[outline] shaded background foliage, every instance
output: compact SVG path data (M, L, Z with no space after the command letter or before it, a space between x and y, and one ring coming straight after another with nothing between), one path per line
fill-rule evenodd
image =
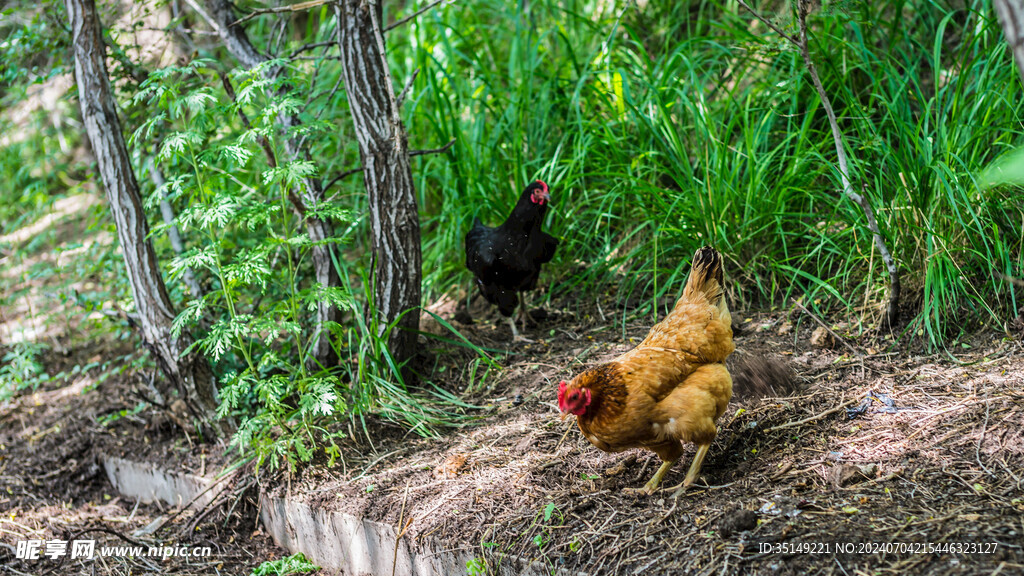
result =
M412 149L436 148L455 138L451 150L412 159L422 224L425 302L472 290L462 254L463 235L477 215L489 224L502 220L525 182L538 177L550 183L554 201L547 227L563 241L536 303L573 295L581 305L609 292L635 315L656 316L658 299L679 293L692 250L710 242L727 257L730 295L736 309L786 307L793 297L820 311L850 317L857 331L871 330L881 317L887 279L859 208L841 195L827 119L797 52L731 1L536 0L518 3L465 0L442 5L387 33L388 55L397 90L418 70L402 109ZM410 388L378 338L370 299L367 200L358 174L359 157L340 80L334 13L327 7L248 20L244 25L254 44L287 70L274 83L241 71L188 5L173 2L148 5L101 3L111 65L158 249L184 329L194 332L225 386L223 412L242 419L238 447L256 446L259 457L310 457L312 445L331 445L338 415L382 414L421 433L462 421L473 410L436 385L429 364L418 368L419 387ZM870 201L903 276L905 326L883 339L941 350L982 326L1002 329L1022 305L1012 279L1023 276L1024 197L1016 187L978 185L982 169L1024 142L1020 82L989 1L938 1L828 2L810 15L812 53L845 135L853 179ZM9 234L78 192L99 195L69 84L68 32L59 7L14 2L0 18L0 182L0 233ZM10 287L34 274L67 277L57 298L99 328L128 338L127 324L116 311L132 309L122 270L110 241L80 246L89 256L73 264L21 266L39 245L10 241L4 246ZM331 184L321 215L333 221L342 288L326 291L311 282L310 243L285 197L292 182L310 173ZM346 311L333 330L342 364L320 372L305 370L312 304L329 297ZM277 151L288 136L273 121L284 111L297 111L313 159L270 167L260 137ZM40 378L25 353L33 338L11 339L5 384L21 387ZM158 207L163 194L174 210L188 250L174 253ZM496 365L489 354L451 333L428 341L427 348L463 346L477 356L472 369ZM795 27L789 3L758 7L786 30ZM385 1L385 23L412 13L419 4ZM196 270L206 294L192 295L181 280L185 267ZM167 44L160 54L147 53L139 36L157 31ZM101 208L93 208L94 230L110 230ZM22 288L5 291L6 307L25 295ZM227 95L220 74L229 76L237 97ZM265 5L240 1L240 14ZM159 188L152 165L168 182Z

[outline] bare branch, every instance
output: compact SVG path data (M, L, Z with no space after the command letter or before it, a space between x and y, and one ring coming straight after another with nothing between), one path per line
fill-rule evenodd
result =
M806 18L809 10L808 0L798 0L797 13L799 28L799 35L795 37L786 34L756 12L742 0L738 0L739 4L777 33L795 45L798 49L827 115L835 146L838 166L843 193L860 206L864 214L875 245L879 252L890 276L890 287L884 326L891 328L898 320L899 315L900 285L898 268L880 232L874 212L868 199L855 191L849 177L848 160L841 131L831 102L822 84L815 65L809 53Z
M410 157L442 153L450 149L458 140L454 138L443 146L438 148L432 149L412 150L408 153ZM362 172L365 167L358 167L343 172L333 178L322 187L325 192L339 181L349 176Z
M333 41L337 44L340 56L343 50L341 12L336 9L335 13L337 20L335 30L335 37ZM329 104L341 87L345 75L340 73L335 83L328 95L326 102ZM329 107L325 105L320 107L315 116L315 120L319 120L322 115ZM307 102L306 106L313 102L319 95L315 96L311 95Z
M255 11L232 23L231 26L237 26L245 22L261 15L273 13L294 12L301 11L323 5L333 0L310 0L308 1L290 5L271 8L261 9Z
M994 270L993 273L995 276L1016 286L1020 287L1024 287L1024 280L1013 277L1005 274L997 270Z
M253 46L245 33L244 29L227 24L234 16L233 8L230 2L211 2L208 10L204 9L196 0L184 0L213 29L222 40L230 53L246 68L253 68L268 59ZM275 69L268 73L275 77L280 72Z
M404 24L412 20L447 0L435 0L430 3L419 10L410 15L383 28L383 32L387 32Z
M805 307L801 301L798 298L794 303L795 305L808 315L831 335L835 341L841 343L856 356L864 356L861 352L856 349L848 342L833 330L820 318Z
M328 41L308 43L292 51L289 55L285 56L286 59L290 59L304 52L327 46L336 45L336 41L332 40Z
M411 150L409 153L410 157L440 153L444 152L451 148L455 143L457 139L453 137L453 139L443 146L439 148L432 149L418 150Z
M316 61L340 61L343 59L339 56L300 56L289 57L290 60L296 60L303 61L301 60Z
M333 185L347 177L364 171L364 167L360 167L351 169L341 173L333 178L322 187L325 192L330 189Z
M218 22L195 0L185 0L193 10L200 15L207 24L213 28L213 32L218 35L222 35L222 30Z
M287 28L288 22L288 18L279 18L277 24L277 30L272 34L273 40L267 44L269 46L273 46L273 48L269 48L271 54L273 54L276 58L280 53L281 43L284 37L284 34Z
M799 41L791 35L787 34L770 21L762 16L748 5L742 0L737 0L739 4L759 20L785 39L799 46Z
M269 165L272 169L277 167L277 160L271 144L264 134L256 132L255 137L257 142L264 151ZM221 71L217 71L227 94L231 101L237 105L236 94L230 81L227 75ZM238 106L237 113L240 119L247 130L253 130L250 120L242 109Z
M399 95L397 99L397 104L399 108L401 108L407 95L419 73L420 69L418 67L410 77L407 81L403 89Z

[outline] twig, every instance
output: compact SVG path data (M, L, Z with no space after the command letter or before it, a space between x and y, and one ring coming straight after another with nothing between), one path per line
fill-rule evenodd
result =
M786 34L760 15L742 0L738 0L739 4L773 30L798 48L809 74L827 115L834 141L843 193L861 207L867 221L868 227L872 234L875 245L881 255L890 276L890 291L885 320L886 327L890 328L898 321L899 313L900 288L899 274L896 264L881 234L870 202L862 195L855 192L849 178L849 168L842 134L839 128L836 116L830 100L822 84L815 65L809 54L806 18L809 10L809 2L805 0L798 0L797 17L800 34L796 37Z
M976 444L975 455L976 461L983 470L991 476L993 472L985 466L980 457L980 449L985 437L989 420L991 403L986 402L986 409L985 416L980 435ZM986 398L988 397L988 393L986 391Z
M294 58L303 52L311 50L322 47L334 45L337 43L333 40L329 40L331 41L327 41L312 43L308 43L294 50L287 56L284 58L289 59Z
M165 526L175 519L187 510L203 496L212 490L225 482L234 478L242 468L237 468L223 477L214 481L206 488L194 496L183 506L182 506L168 518L164 525ZM223 490L211 497L211 503L218 499L223 492ZM224 490L228 489L225 486Z
M572 422L570 422L561 438L552 452L556 454L558 450L571 430L573 429Z
M399 95L397 99L397 104L399 108L401 108L408 93L415 80L419 73L420 69L416 68L410 77L407 81L403 89Z
M738 3L755 17L785 39L794 44L799 44L798 40L794 37L784 32L770 21L762 16L748 5L742 0L738 0Z
M358 480L366 475L370 469L382 460L388 457L397 453L401 452L404 448L400 448L393 451L387 453L379 457L372 462L364 469L362 473L349 481L354 482Z
M837 406L813 416L797 421L793 421L766 429L765 432L771 432L798 426L811 422L819 420L827 416L840 411L860 399L860 395L858 397L845 402Z
M272 35L273 41L268 46L273 46L273 48L269 48L272 54L276 57L279 55L281 43L288 24L288 18L279 18L277 24L277 31Z
M296 4L271 8L261 9L255 11L230 24L230 26L236 26L261 15L273 13L293 12L305 10L325 4L333 0L310 0L305 2L301 2Z
M439 148L420 150L411 150L408 155L412 157L440 153L444 152L451 148L457 140L454 138L443 146ZM364 171L364 167L358 167L346 171L334 177L322 187L325 192L339 181L347 177Z
M457 139L453 137L448 143L441 147L432 149L411 150L408 156L413 157L441 153L446 151L452 147L455 143Z
M315 120L319 120L324 111L330 108L329 104L341 87L345 74L339 74L337 79L331 90L328 94L326 100L327 105L320 107L315 116ZM336 3L334 12L339 24L335 28L335 37L332 41L338 46L339 54L343 52L341 17L340 5ZM320 96L313 97L311 96L306 106Z
M1024 287L1024 280L1019 279L1005 274L997 270L993 270L993 275L1003 280L1011 283L1019 287Z
M392 576L395 576L397 565L397 558L400 541L411 525L413 520L411 517L403 528L404 514L408 498L410 481L407 481L398 523L397 527L399 532L396 536L393 557Z
M228 76L224 73L218 70L217 72L221 79L224 88L231 101L236 104L238 116L247 130L253 130L251 123L244 111L237 104L236 94ZM266 136L255 131L255 137L257 142L264 151L271 168L277 168L277 163L276 156L270 143Z
M436 6L446 1L447 0L434 0L434 1L415 12L414 13L383 28L383 32L387 32L408 22Z
M848 348L854 355L859 357L864 355L862 353L855 349L852 345L847 342L836 333L822 320L805 307L799 300L795 300L795 305L817 322L822 327L837 341L840 342Z
M351 169L341 173L333 178L322 187L325 192L331 188L335 184L339 181L347 177L364 171L364 167L360 167Z
M196 0L185 0L186 3L203 18L212 29L213 27L213 32L218 35L223 35L222 29L217 20L210 15Z

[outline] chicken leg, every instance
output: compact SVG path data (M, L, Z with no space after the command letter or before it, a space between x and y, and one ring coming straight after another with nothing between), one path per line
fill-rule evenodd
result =
M507 317L512 333L513 337L513 342L521 342L532 343L532 340L521 335L518 331L516 327L516 323L514 317Z
M651 479L641 488L628 488L622 489L624 493L651 495L656 491L667 473L679 459L668 461L664 461Z
M693 461L683 482L672 496L673 498L677 498L685 492L695 481L699 474L700 469L707 454L711 444L709 443L699 445Z
M527 326L527 322L535 322L531 316L528 311L527 307L523 298L522 293L519 293L519 297L518 316L522 324L522 329L525 333Z
M519 334L516 328L516 319L521 319L524 333L526 329L526 318L528 315L525 310L521 293L517 293L518 301L517 310L514 317L509 317L509 321L513 336L513 342L521 342L532 343L534 341Z

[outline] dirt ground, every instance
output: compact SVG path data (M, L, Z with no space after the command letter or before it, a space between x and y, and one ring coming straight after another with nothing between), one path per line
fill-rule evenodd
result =
M143 419L152 413L130 414L140 401L133 395L139 384L137 375L115 376L96 382L100 367L81 373L64 387L49 386L22 395L0 405L0 574L180 574L184 575L247 574L263 562L287 555L256 528L256 490L240 481L233 492L235 509L218 509L201 518L193 511L181 513L161 505L148 505L120 497L108 481L99 459L104 455L120 455L159 462L195 473L204 471L184 463L204 460L203 454L217 448L210 446L192 448L163 417L150 424ZM115 556L91 560L49 559L24 560L15 558L18 540L82 540L93 539L97 550L103 546L211 547L209 558ZM98 341L89 349L82 347L49 355L44 361L54 373L103 358L125 358L128 350L125 342ZM143 530L161 517L165 522L156 532ZM124 411L127 415L112 421L107 419Z
M578 372L582 366L614 357L644 337L650 322L635 322L621 335L592 335L598 319L568 312L542 323L531 335L545 335L541 342L524 348L475 401L487 409L480 423L438 439L414 439L396 427L381 425L351 439L343 463L334 469L308 468L277 488L317 505L403 526L410 543L432 539L477 551L469 573L482 573L513 557L539 562L552 569L599 574L681 573L694 574L880 574L912 571L919 574L1024 574L1024 442L1024 363L1019 342L988 333L962 345L959 358L876 351L877 342L828 338L805 313L738 318L737 351L731 364L738 392L756 392L735 399L724 416L697 487L675 501L670 496L686 472L693 446L667 477L664 490L650 497L625 494L622 488L642 486L660 464L650 451L602 454L582 437L574 423L557 418L556 382ZM501 337L501 330L482 326L468 331L482 341ZM811 346L812 337L828 347Z
M0 395L0 574L250 574L261 562L280 558L284 553L258 531L256 521L256 491L250 483L239 482L233 491L235 507L212 510L204 516L126 500L113 491L99 460L105 454L150 460L195 473L204 471L206 456L220 456L220 447L191 445L168 419L151 410L138 411L145 380L153 375L134 339L120 340L107 319L95 312L87 314L66 294L74 292L89 300L116 281L92 248L111 244L111 234L97 224L101 194L78 194L55 201L48 214L32 224L0 237L0 359L0 369L8 368L6 355L26 341L37 347L39 368L54 377L35 390L27 389L6 401ZM95 546L211 546L209 558L140 558L121 556L92 560L16 559L18 541L95 539ZM138 532L162 517L165 522L158 531Z
M635 321L615 335L598 315L565 308L529 331L537 343L517 346L485 388L469 398L483 410L475 423L437 438L421 439L390 423L370 420L366 431L354 430L336 467L310 466L260 482L271 490L394 525L410 522L405 537L412 545L430 539L474 550L479 559L466 573L486 573L513 556L590 574L679 573L885 573L910 570L923 574L1020 573L1024 568L1024 495L1021 482L1024 469L1024 364L1019 341L982 335L958 359L878 351L849 337L825 350L809 344L816 325L809 316L737 315L737 352L731 365L738 388L696 487L676 501L668 488L650 497L626 494L621 489L641 486L659 465L656 456L643 450L604 455L585 441L572 422L559 420L554 397L558 381L627 349L645 335L649 322ZM98 461L100 454L118 454L200 474L227 463L214 446L192 446L167 420L146 412L132 415L144 374L129 372L96 383L88 371L65 387L44 389L15 398L0 409L0 566L9 573L108 574L247 574L263 561L283 556L256 525L256 492L250 475L240 474L230 503L201 516L130 502L114 494ZM210 545L214 551L210 559L106 559L103 563L14 560L17 539L69 539L89 529L98 546L140 541L148 545ZM126 343L99 342L48 358L54 370L126 355ZM479 344L496 344L508 338L504 324L485 322L464 329ZM441 352L432 361L451 368L451 386L458 389L459 355ZM680 483L693 447L666 479L665 487ZM136 532L162 516L169 521L153 535ZM764 397L741 397L752 388Z
M737 352L730 363L737 389L695 489L674 501L669 488L647 498L622 491L641 486L659 465L656 456L642 450L605 455L585 441L572 422L558 419L556 385L593 363L612 358L643 338L652 321L633 317L641 301L610 294L596 303L567 298L549 302L527 334L537 342L493 353L503 368L491 371L483 385L466 368L471 352L428 342L421 368L480 408L473 423L435 438L421 438L390 422L369 419L365 429L343 423L351 432L336 466L310 465L294 473L260 474L259 486L325 507L408 528L404 537L413 547L430 539L473 552L467 574L490 573L510 558L529 559L549 568L596 574L681 573L694 574L1024 574L1024 360L1020 340L989 332L956 344L957 357L890 348L884 339L854 336L840 322L830 336L802 309L765 315L734 310ZM250 469L236 475L231 493L218 507L187 512L136 503L114 494L99 463L100 455L118 455L190 472L211 474L232 462L221 446L199 446L152 408L136 411L151 374L133 341L91 336L86 320L41 320L40 309L67 316L33 271L51 254L67 254L39 243L36 258L0 272L5 293L16 295L0 316L0 355L18 338L47 342L49 349L42 361L49 373L67 372L69 376L0 403L0 574L250 574L255 566L285 555L257 527L257 482ZM16 560L18 540L96 538L97 546L125 544L211 546L210 558L108 558L94 561ZM490 311L471 309L478 322L469 326L451 299L442 298L430 308L457 326L477 345L500 351L508 349L509 328ZM666 488L680 483L694 449L690 448L665 481ZM77 291L86 292L109 279L69 274ZM56 243L85 235L86 222L54 237ZM161 517L165 522L157 531L142 530Z

